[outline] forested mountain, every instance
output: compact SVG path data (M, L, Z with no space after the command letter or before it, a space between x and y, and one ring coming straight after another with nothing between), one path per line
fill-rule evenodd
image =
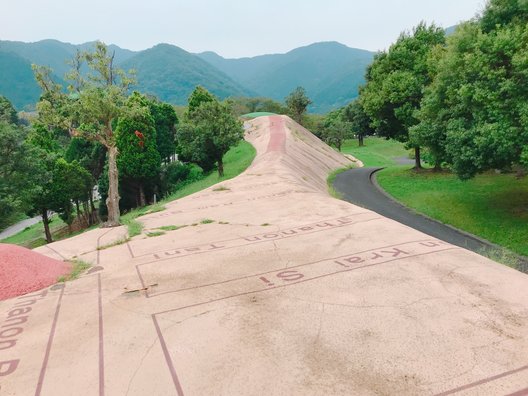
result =
M137 73L138 88L141 92L154 95L163 101L181 105L186 104L189 96L196 86L200 85L222 99L232 96L256 96L256 93L251 91L234 81L224 73L200 58L178 47L167 44L159 44L152 48L141 52L119 65L126 70L135 69Z
M345 105L357 96L358 87L364 82L364 76L366 68L372 61L374 53L368 51L350 48L337 42L322 42L295 49L285 54L257 56L253 58L225 59L214 53L208 52L198 55L229 75L233 79L263 96L282 101L296 86L303 86L314 103L310 110L317 112L324 112Z
M116 65L126 70L136 69L138 82L137 89L142 92L155 95L161 100L175 104L185 104L190 93L196 85L202 85L220 98L235 96L251 96L269 97L281 102L296 86L303 86L314 103L309 110L316 112L324 112L345 105L357 96L357 87L363 83L365 70L374 56L372 52L350 48L336 42L325 42L311 45L293 50L285 54L265 55L250 58L226 59L212 52L193 54L173 45L163 44L136 53L110 44L109 49L115 52ZM51 67L58 78L62 78L69 69L67 62L73 57L77 49L85 50L93 47L93 42L75 45L54 40L45 40L33 43L0 41L1 70L0 94L10 99L19 110L28 107L33 107L38 99L39 91L31 70L32 63Z
M17 109L22 110L26 105L35 103L39 100L40 89L36 83L33 74L30 62L14 53L0 51L0 69L1 73L0 84L0 95L6 96Z

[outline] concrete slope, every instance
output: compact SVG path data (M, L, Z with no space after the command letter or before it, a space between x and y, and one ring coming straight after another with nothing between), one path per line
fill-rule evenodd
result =
M157 237L139 236L127 243L100 250L95 249L125 236L125 229L97 230L38 249L51 257L79 257L94 263L92 270L78 280L28 296L0 302L0 395L185 395L440 395L457 394L480 395L525 394L528 390L528 276L383 217L371 211L331 198L326 191L327 172L350 163L285 116L274 116L255 119L246 136L259 153L252 166L241 176L167 205L166 210L141 217L147 231L164 226L186 226Z

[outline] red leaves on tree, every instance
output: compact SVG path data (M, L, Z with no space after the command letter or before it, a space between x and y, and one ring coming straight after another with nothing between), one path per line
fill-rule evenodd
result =
M134 132L136 136L139 140L138 144L142 149L144 146L144 136L141 132L136 130L135 132Z

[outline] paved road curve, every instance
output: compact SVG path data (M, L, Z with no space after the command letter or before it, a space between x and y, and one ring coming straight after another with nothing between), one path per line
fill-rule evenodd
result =
M378 188L373 181L376 172L384 168L355 168L342 173L337 176L334 183L334 188L344 196L344 200L371 210L418 230L455 245L462 247L480 254L494 248L493 246L470 235L418 214L412 211L388 197L382 192ZM528 262L523 262L520 266L524 273L528 271Z

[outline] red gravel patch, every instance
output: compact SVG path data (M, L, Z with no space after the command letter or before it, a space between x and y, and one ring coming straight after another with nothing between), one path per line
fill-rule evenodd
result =
M70 272L71 268L70 264L50 258L25 248L19 246L8 244L0 244L0 300L18 296L35 291L56 283L59 277Z

